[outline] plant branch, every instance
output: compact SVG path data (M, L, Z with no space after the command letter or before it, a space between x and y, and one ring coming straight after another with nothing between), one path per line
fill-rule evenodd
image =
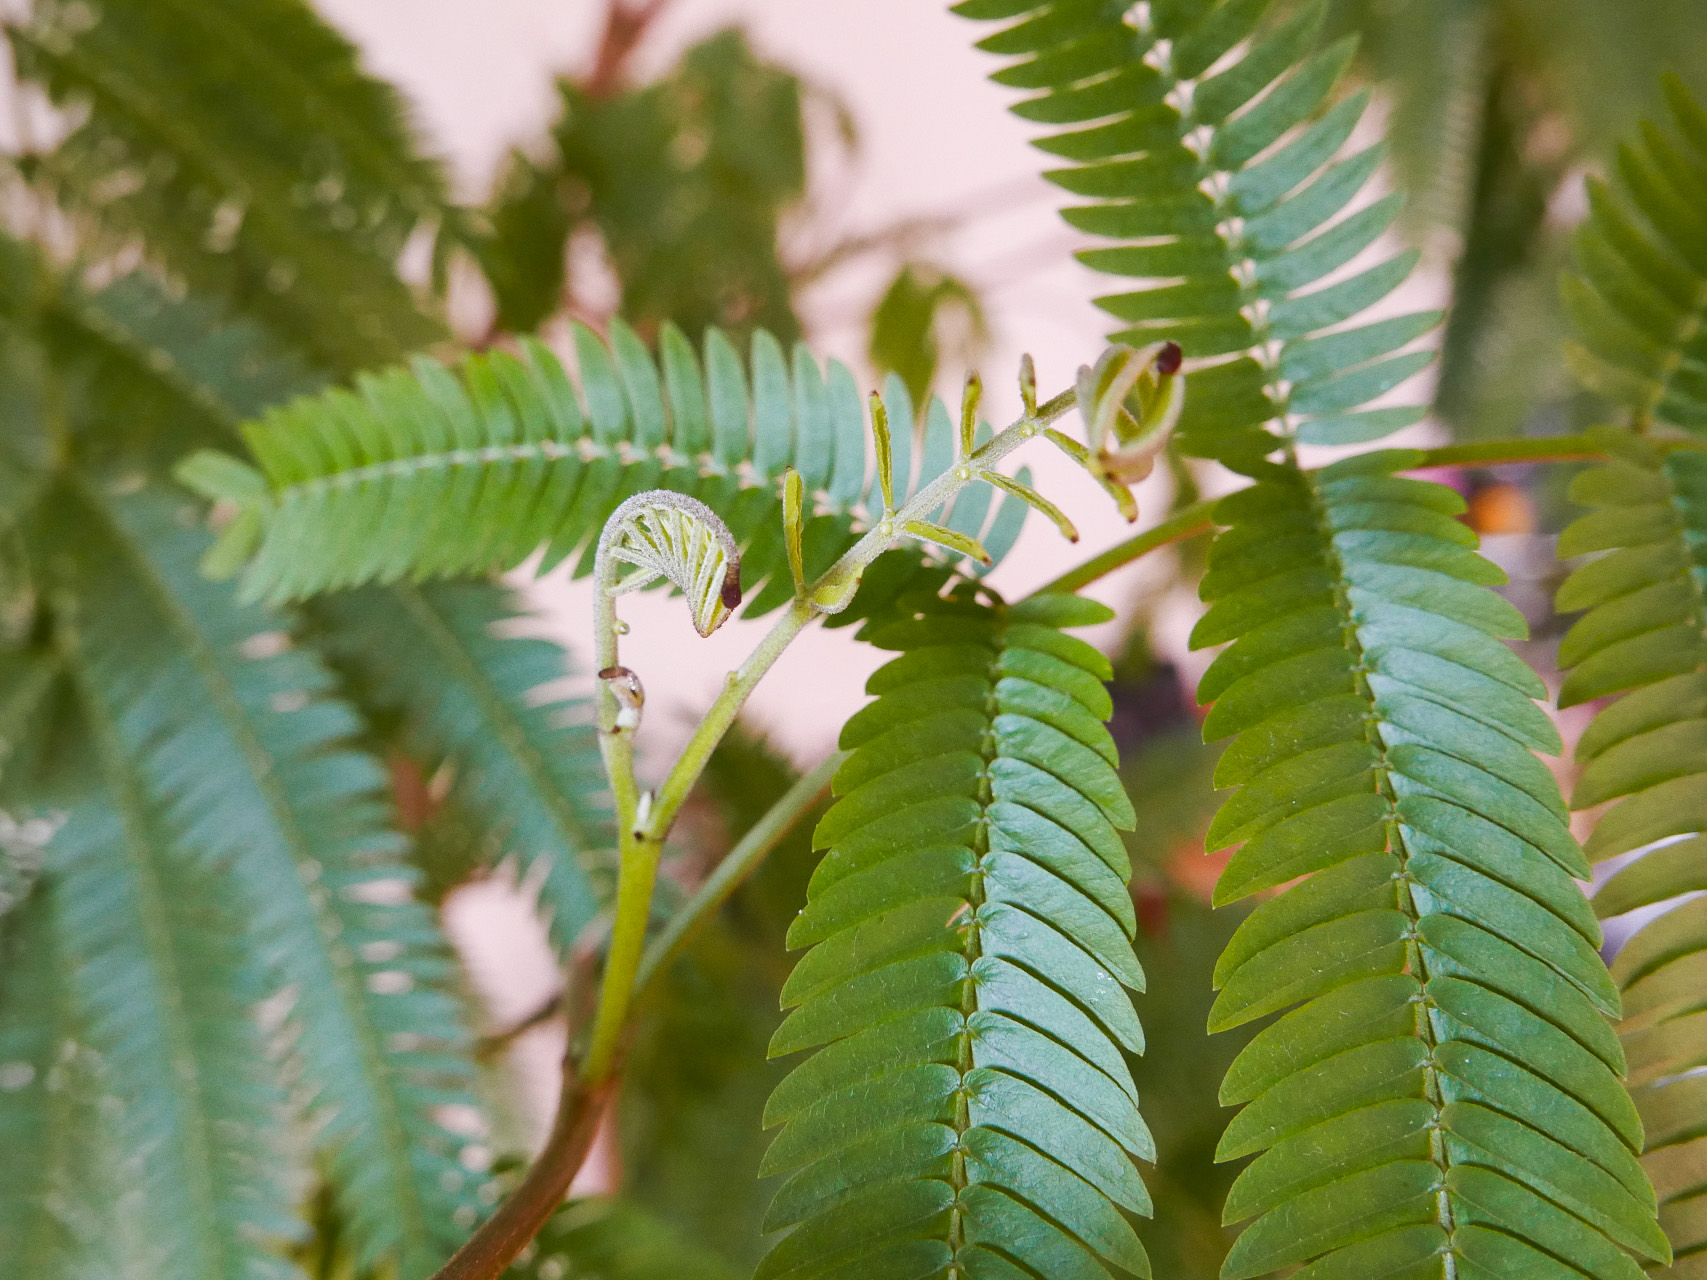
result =
M1492 466L1509 464L1593 460L1606 457L1604 447L1593 433L1568 436L1541 438L1500 439L1449 445L1423 451L1426 459L1421 467L1468 466Z
M577 1079L567 1068L560 1108L549 1138L520 1185L433 1278L433 1280L495 1280L539 1232L560 1205L593 1142L614 1087L614 1079L594 1085Z
M1421 451L1423 457L1415 469L1455 466L1480 467L1599 460L1608 456L1600 437L1593 432L1559 437L1502 439L1450 445ZM1157 525L1102 552L1035 590L1034 595L1056 592L1074 592L1157 549L1211 532L1215 528L1211 513L1218 499L1207 499L1188 506ZM1665 452L1707 449L1707 442L1691 439L1651 440L1647 442Z
M661 14L670 0L645 0L635 5L621 0L611 0L593 67L581 87L593 98L613 97L624 86L632 57L648 30Z
M816 581L806 586L738 670L733 672L654 797L640 793L633 769L633 734L638 722L638 699L625 709L617 695L633 675L618 666L618 642L622 629L615 613L614 567L607 551L614 536L615 516L602 533L595 571L595 643L601 675L597 714L600 745L615 797L621 847L617 903L598 1007L587 1049L577 1069L566 1063L564 1088L550 1141L513 1195L432 1280L495 1280L550 1217L584 1159L615 1079L645 953L644 945L661 844L715 748L733 724L748 696L790 643L816 616L846 608L868 566L890 548L908 539L907 524L919 524L971 482L986 479L996 463L1076 406L1076 392L1070 389L1033 409L1028 389L1025 415L914 494L899 510L886 510L869 531ZM715 903L696 897L677 937L664 936L645 975L650 979ZM725 878L707 881L712 893L727 892L762 858L768 833L749 833L754 842ZM778 804L809 804L799 793L804 780Z
M652 987L708 921L763 862L800 819L824 795L837 769L847 758L848 752L836 751L796 781L748 831L646 949L635 980L635 1005L644 1003Z
M1207 499L1190 505L1148 530L1113 546L1039 588L1033 594L1073 592L1156 549L1193 538L1212 531L1215 526L1210 514L1217 500Z
M505 1050L521 1036L553 1019L563 1008L565 991L559 990L554 992L531 1011L508 1026L484 1036L477 1042L476 1055L482 1058L490 1058Z

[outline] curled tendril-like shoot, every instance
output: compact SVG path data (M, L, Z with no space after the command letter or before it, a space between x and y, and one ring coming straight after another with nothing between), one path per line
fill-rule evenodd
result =
M1086 424L1092 473L1124 486L1147 479L1184 406L1184 380L1179 376L1183 355L1178 345L1169 341L1139 349L1122 346L1110 347L1094 365L1080 368L1076 387L1078 406Z
M666 489L640 493L621 504L607 521L597 549L599 589L612 597L637 590L663 578L679 589L687 599L695 628L703 638L716 630L742 601L739 552L732 534L713 510L698 500Z
M703 502L668 490L652 490L630 497L611 514L601 533L595 557L596 637L600 681L609 696L601 700L600 724L603 731L620 738L638 727L645 696L638 676L618 662L618 636L624 629L615 616L614 599L664 578L684 593L696 631L706 637L722 625L741 601L739 548L723 521Z

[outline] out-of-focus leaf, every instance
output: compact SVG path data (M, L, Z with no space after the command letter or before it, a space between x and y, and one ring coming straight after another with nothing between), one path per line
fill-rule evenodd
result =
M747 1273L731 1266L714 1253L693 1242L641 1207L623 1200L590 1199L573 1201L562 1207L516 1264L505 1273L506 1280L734 1280Z
M450 582L420 587L367 588L318 599L309 610L312 638L349 679L364 708L391 724L397 745L430 774L444 769L447 787L429 839L438 846L459 842L464 875L513 857L524 882L539 885L539 905L557 948L566 953L611 891L607 854L615 845L597 748L584 698L534 701L537 691L569 675L566 652L548 640L502 635L500 628L514 625L522 605L511 593L488 583Z
M113 247L137 240L168 270L263 322L328 368L343 371L393 360L441 335L396 274L394 263L416 228L457 222L439 166L418 154L402 99L392 87L363 73L355 48L300 0L262 0L235 6L191 0L41 0L8 31L21 76L44 86L56 104L79 109L77 126L33 167L64 207L89 221Z
M621 314L646 332L668 318L694 337L713 324L743 334L764 327L790 341L799 335L787 275L777 256L778 218L803 195L806 175L800 80L756 55L740 32L727 29L690 48L670 72L652 84L610 97L595 96L569 79L559 82L563 111L551 134L556 154L545 160L512 154L491 217L493 236L480 253L498 298L498 325L514 332L533 329L562 303L567 240L577 225L596 227L622 287Z
M868 355L879 372L893 372L902 379L914 404L925 404L945 354L959 364L970 363L990 337L983 302L976 290L961 278L929 265L909 263L900 268L871 315Z

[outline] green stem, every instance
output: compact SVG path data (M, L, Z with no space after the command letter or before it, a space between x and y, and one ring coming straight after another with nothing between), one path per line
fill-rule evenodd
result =
M647 809L642 813L632 766L632 728L618 727L616 699L608 686L600 690L599 721L601 747L616 797L621 843L617 907L599 1003L581 1072L591 1087L603 1083L615 1069L634 996L661 846L679 811L755 687L798 634L820 613L837 611L849 602L866 568L885 551L905 540L904 525L948 503L958 491L1076 405L1075 393L1068 390L1010 426L913 495L898 511L887 513L821 577L804 589L726 684L700 722ZM595 643L601 670L617 665L619 629L610 588L613 570L604 551L614 533L607 523L596 564Z
M588 1087L601 1086L612 1076L619 1058L636 972L641 963L661 845L627 828L622 832L618 887L612 933L607 953L598 1006L587 1049L578 1069Z
M659 855L667 832L718 743L731 726L753 688L816 613L805 601L797 599L724 687L677 760L637 829L633 813L620 831L621 855L616 912L596 1016L581 1071L591 1086L603 1083L615 1068L633 999L636 977L642 958Z
M652 988L704 925L793 828L805 812L819 801L849 752L836 751L794 783L748 831L646 949L635 980L635 1005L643 1004Z
M1599 460L1608 456L1600 437L1595 432L1561 437L1502 439L1444 446L1422 451L1422 458L1416 469L1452 466L1492 467L1506 465ZM1189 505L1154 527L1108 549L1037 589L1033 594L1076 591L1156 549L1212 532L1214 525L1211 515L1216 499L1210 499ZM1649 440L1664 452L1707 449L1707 442L1691 439Z
M1148 530L1110 548L1039 588L1034 594L1073 592L1156 549L1210 532L1215 527L1210 514L1217 500L1207 499L1190 505Z
M1491 466L1526 463L1592 460L1605 457L1605 448L1592 433L1560 437L1504 439L1449 445L1423 451L1425 456L1422 467L1465 466Z

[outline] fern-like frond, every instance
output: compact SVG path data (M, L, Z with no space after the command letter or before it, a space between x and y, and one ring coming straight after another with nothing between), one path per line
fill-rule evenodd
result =
M804 536L806 570L813 577L829 567L862 528L871 487L863 401L851 372L833 360L825 371L803 346L789 358L769 334L754 336L750 378L729 342L715 329L706 336L704 366L681 334L666 327L657 363L630 329L614 321L609 347L585 327L576 328L579 387L545 346L526 339L518 357L501 352L471 356L454 372L427 361L358 381L356 392L337 391L284 406L245 430L264 475L242 485L251 523L233 532L233 553L260 546L243 582L246 595L280 600L367 582L479 572L516 565L543 547L542 571L579 552L578 573L590 572L598 533L615 507L638 492L662 487L698 498L720 513L741 545L748 616L762 614L794 598L781 521L780 476L792 465L814 503ZM954 458L954 423L939 400L929 406L915 468L908 431L895 432L896 503L943 472ZM948 526L983 537L992 558L1004 554L1017 534L1025 504L1012 497L990 518L988 489L980 484L962 492ZM915 421L903 387L892 379L885 399L897 425Z
M1078 255L1088 266L1138 282L1131 291L1101 298L1098 303L1126 326L1115 337L1137 345L1166 339L1180 343L1191 365L1191 395L1178 431L1182 448L1242 465L1273 450L1271 430L1306 443L1345 444L1376 439L1421 418L1421 409L1363 407L1422 369L1430 356L1403 349L1434 326L1439 316L1428 312L1343 328L1397 287L1417 258L1408 253L1348 274L1341 272L1375 244L1399 211L1396 194L1352 208L1381 163L1378 146L1340 158L1368 101L1366 93L1324 108L1353 51L1349 41L1312 53L1325 5L1310 2L1265 25L1270 0L1161 0L1139 8L1114 0L965 0L954 8L962 16L1008 23L979 47L1012 60L993 79L1031 94L1014 109L1024 119L1059 128L1036 145L1071 164L1045 176L1085 202L1064 211L1073 227L1113 242Z
M299 0L270 0L233 6L213 0L40 0L8 32L20 74L80 119L57 149L36 159L41 175L67 209L88 216L112 238L138 240L170 270L259 319L330 368L344 370L393 360L440 336L440 326L423 315L393 267L406 239L419 225L453 220L440 167L418 156L397 91L362 72L355 48Z
M524 1256L505 1273L505 1280L552 1280L556 1277L575 1277L579 1280L737 1280L736 1270L714 1254L683 1239L678 1232L640 1207L621 1200L584 1199L565 1204L541 1232Z
M1620 1081L1626 1058L1606 1018L1619 1012L1618 994L1597 952L1602 933L1575 880L1590 874L1551 774L1533 754L1561 749L1556 729L1534 702L1546 690L1501 641L1524 634L1522 617L1488 588L1504 576L1478 554L1453 490L1394 474L1421 461L1418 453L1387 450L1312 473L1272 466L1254 486L1223 500L1202 594L1212 604L1192 637L1197 646L1229 644L1202 678L1206 738L1238 735L1218 764L1217 785L1238 788L1213 820L1207 847L1237 845L1214 892L1217 904L1264 895L1219 960L1211 1027L1224 1029L1279 1014L1238 1057L1223 1083L1223 1103L1243 1105L1219 1144L1223 1160L1256 1155L1229 1193L1227 1220L1251 1219L1226 1261L1224 1280L1241 1280L1303 1264L1300 1280L1375 1276L1641 1276L1633 1256L1664 1261L1670 1256L1640 1164L1642 1124Z
M1707 429L1707 113L1676 77L1667 77L1664 90L1673 116L1670 129L1644 121L1640 138L1620 147L1611 180L1589 179L1590 214L1578 234L1575 269L1562 282L1564 301L1580 340L1566 346L1571 365L1585 384L1627 410L1639 424L1655 420L1696 431Z
M310 609L315 643L350 680L363 706L397 717L401 745L427 769L449 769L445 819L456 835L469 841L468 865L490 865L515 857L524 881L538 884L540 903L556 946L565 953L611 893L608 851L614 848L610 806L588 705L583 697L535 702L536 692L570 674L568 654L548 640L501 634L518 620L520 601L501 587L482 583L442 583L336 593L314 602Z
M175 812L147 793L136 743L126 741L124 722L134 718L147 695L97 624L85 634L79 609L64 600L58 638L74 681L87 741L50 798L69 814L54 843L54 936L79 1029L101 1064L101 1083L117 1101L115 1152L147 1205L143 1271L209 1280L270 1280L302 1274L281 1256L277 1246L300 1232L282 1132L287 1100L257 1014L266 989L246 934L240 904L224 891L219 861L183 839L191 813Z
M150 275L137 271L94 291L62 277L53 286L40 327L65 383L73 390L72 414L81 427L115 434L129 453L182 450L187 438L223 444L241 423L290 398L319 391L326 382L254 323L228 318L203 296L174 297Z
M846 725L841 744L855 751L835 779L839 799L818 825L814 843L825 850L789 943L812 946L783 988L791 1012L773 1037L772 1054L819 1049L780 1084L767 1105L766 1124L781 1125L761 1172L787 1175L766 1218L770 1229L793 1227L759 1266L760 1280L817 1276L933 1276L954 1265L966 1277L1107 1277L1109 1269L1148 1275L1148 1262L1121 1209L1148 1213L1150 1200L1131 1158L1155 1155L1124 1057L1144 1045L1126 988L1143 987L1130 940L1135 929L1127 858L1116 829L1133 823L1106 729L1108 663L1095 649L1059 629L1106 619L1103 605L1048 595L1014 606L928 597L874 632L873 643L902 652L867 685L879 697Z
M180 847L221 866L222 901L242 911L274 992L289 992L291 1041L318 1125L316 1140L367 1267L389 1258L405 1276L427 1274L458 1243L480 1212L479 1176L461 1162L466 1140L443 1127L446 1107L474 1115L469 1037L447 985L453 960L429 910L409 899L412 874L388 814L381 767L347 745L360 726L349 709L328 696L332 678L312 656L292 648L283 619L258 609L233 609L227 591L201 577L196 564L206 545L189 498L143 473L72 477L54 497L49 556L88 656L89 676L118 708L111 735Z
M447 767L453 778L447 815L468 845L471 868L514 854L530 875L539 875L543 906L558 944L565 946L596 911L603 891L583 874L597 866L591 855L612 845L595 746L569 723L580 713L573 704L533 705L534 689L567 674L562 652L541 641L498 638L493 629L513 624L518 609L509 595L495 588L463 584L419 590L403 586L340 594L315 603L300 638L335 662L365 714L398 724L404 746L429 768ZM56 294L47 324L65 362L78 372L82 414L99 432L121 436L127 452L141 449L174 462L191 437L213 445L227 443L240 424L287 399L320 390L324 380L278 349L254 325L225 321L200 299L171 299L151 279L135 274L93 293L64 285ZM171 424L157 444L146 434L155 423Z
M1595 862L1643 851L1602 885L1593 902L1602 918L1668 902L1675 908L1645 923L1619 952L1612 969L1622 988L1626 1021L1621 1027L1636 1104L1648 1129L1647 1168L1662 1202L1661 1219L1680 1258L1679 1275L1707 1259L1707 1200L1695 1165L1707 1149L1707 1100L1697 1068L1707 1063L1700 976L1707 961L1707 917L1696 894L1707 886L1707 606L1701 586L1701 537L1707 530L1707 454L1687 449L1665 454L1643 440L1609 433L1605 440L1615 459L1576 478L1572 497L1593 509L1561 535L1561 556L1606 552L1575 571L1559 590L1560 611L1587 610L1560 643L1560 663L1570 668L1559 699L1567 707L1616 694L1579 740L1577 757L1583 768L1572 801L1579 809L1615 802L1599 819L1586 851Z

